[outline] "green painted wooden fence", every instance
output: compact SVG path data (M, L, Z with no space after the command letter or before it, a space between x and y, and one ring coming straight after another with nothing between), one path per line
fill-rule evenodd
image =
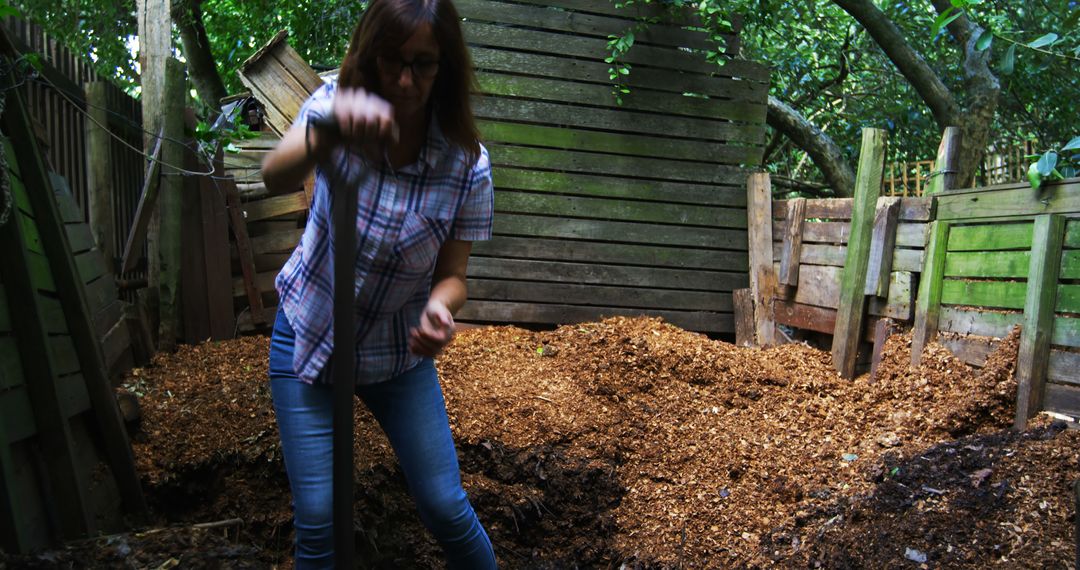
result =
M941 341L963 359L980 365L997 344L1016 324L1022 326L1017 376L1019 383L1017 425L1021 425L1042 408L1080 418L1080 179L1047 183L1037 192L1025 183L946 192L936 197L938 239L927 252L941 261L927 274L928 310L936 312L936 319L916 322L917 331L920 326L937 332Z
M482 93L474 105L493 164L496 216L493 240L476 244L469 268L469 302L458 317L467 321L559 324L616 315L654 314L694 331L734 332L731 292L748 284L745 181L748 166L759 164L763 148L768 72L763 66L729 57L723 67L705 61L704 50L714 48L704 34L683 29L686 20L649 27L623 59L632 66L622 106L615 102L605 59L608 35L623 33L656 6L619 9L603 1L505 2L493 0L459 0L456 4L463 18ZM726 38L730 54L737 48L737 32Z
M104 303L105 312L92 310L117 295L104 278L104 260L84 245L93 241L83 224L65 224L65 220L82 219L71 198L54 199L54 185L37 150L26 109L11 77L2 77L6 105L0 126L8 140L2 150L7 166L0 174L7 181L15 208L0 231L0 335L0 548L14 553L47 546L60 539L86 536L121 524L118 496L130 514L145 514L145 506L133 464L131 450L108 379L107 360L100 342L102 335L94 320L104 323L115 304ZM117 346L125 344L122 337L115 338Z

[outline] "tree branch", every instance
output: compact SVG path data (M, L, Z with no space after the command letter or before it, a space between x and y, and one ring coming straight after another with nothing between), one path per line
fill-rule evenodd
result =
M773 96L769 96L766 121L769 126L785 135L798 147L806 152L838 196L852 196L854 190L855 174L839 146L826 134L791 107Z
M887 56L910 83L930 109L940 127L957 124L960 107L953 95L921 55L914 50L906 40L901 30L870 0L833 0L836 4L853 16L866 30Z

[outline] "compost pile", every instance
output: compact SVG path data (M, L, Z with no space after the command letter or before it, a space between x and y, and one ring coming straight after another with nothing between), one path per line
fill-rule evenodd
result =
M921 368L909 370L909 335L890 338L875 382L866 375L851 382L836 377L829 354L799 343L764 349L740 348L648 318L615 318L540 332L502 326L463 331L438 361L467 492L492 537L502 568L626 567L631 568L907 568L1070 567L1074 554L1072 482L1080 475L1080 433L1040 417L1026 432L1011 431L1017 334L1004 340L983 369L971 369L937 344L926 348ZM173 562L180 567L290 567L290 504L266 377L267 338L253 337L183 348L132 374L125 386L141 395L142 413L135 444L136 462L162 531L89 542L50 555L52 559L154 568ZM370 568L440 568L439 550L421 528L388 444L371 417L357 406L356 477L357 558ZM209 529L192 529L191 524L234 520Z

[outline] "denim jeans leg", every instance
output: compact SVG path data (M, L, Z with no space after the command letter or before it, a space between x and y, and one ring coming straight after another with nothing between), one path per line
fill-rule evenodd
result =
M293 370L294 333L283 313L279 312L272 337L269 363L271 391L282 444L282 449L293 498L295 536L295 566L297 570L333 568L332 437L332 391L329 386L307 384L300 381Z
M461 484L460 470L450 429L441 387L433 362L429 359L411 370L386 382L358 387L357 392L380 424L394 449L420 513L421 519L445 551L449 568L479 570L497 568L491 543L466 496Z

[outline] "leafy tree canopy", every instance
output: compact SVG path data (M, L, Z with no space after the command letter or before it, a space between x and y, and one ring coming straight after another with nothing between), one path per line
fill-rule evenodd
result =
M988 68L1001 87L992 107L991 143L1035 138L1042 149L1066 149L1080 126L1080 75L1074 71L1080 62L1080 6L1079 0L1043 0L1021 3L1004 0L895 0L872 2L860 0L663 0L667 4L698 9L714 32L724 31L728 25L722 14L743 13L742 56L768 64L773 69L771 94L830 136L848 158L856 154L862 127L875 126L889 130L891 160L931 159L942 130L931 109L864 24L852 16L851 5L870 6L899 29L904 39L962 105L976 90L966 66L964 44L957 39L958 24L967 20L983 33L971 38L978 52L989 53ZM288 29L292 46L314 66L335 67L346 48L352 30L366 2L359 0L173 0L174 4L194 3L199 8L216 66L228 92L242 91L235 72L244 60L281 29ZM137 85L138 67L133 53L136 31L135 0L6 0L69 45L96 58L99 69L129 86ZM776 136L767 151L771 170L813 179L807 154L787 137ZM611 39L613 51L630 47L625 37ZM622 73L615 60L613 82Z

